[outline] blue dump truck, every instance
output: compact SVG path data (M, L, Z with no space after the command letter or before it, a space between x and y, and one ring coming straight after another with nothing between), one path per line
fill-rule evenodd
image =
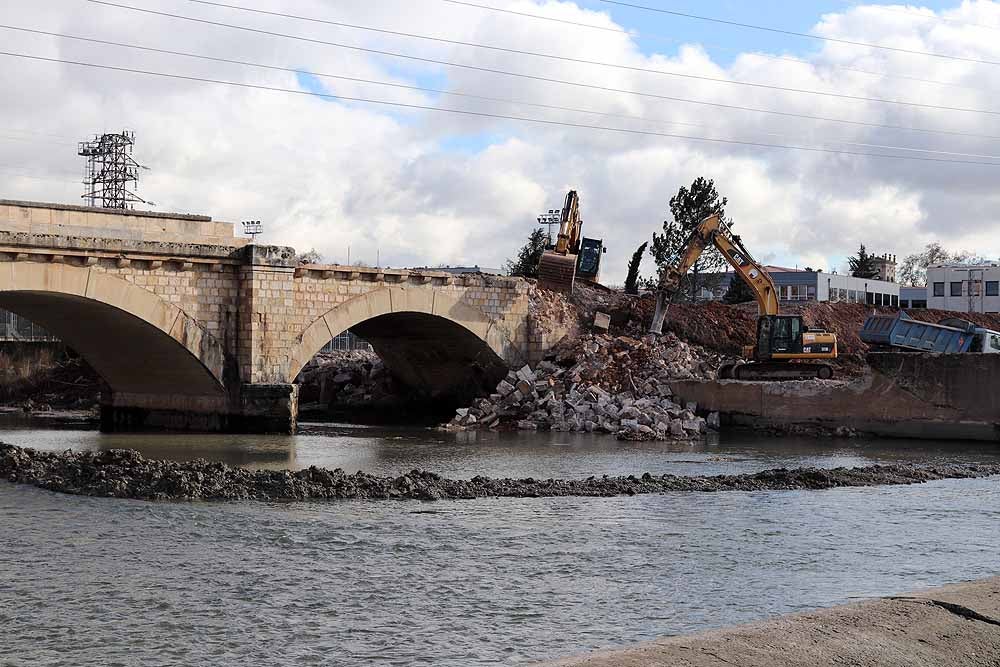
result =
M943 353L1000 353L1000 332L989 330L959 318L948 318L941 320L938 324L916 321L901 310L898 314L873 314L867 317L859 334L861 339L875 349Z

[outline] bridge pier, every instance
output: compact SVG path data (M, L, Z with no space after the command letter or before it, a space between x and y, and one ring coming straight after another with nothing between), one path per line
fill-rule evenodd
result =
M243 384L237 401L233 401L215 396L192 397L175 395L163 396L114 392L101 398L100 427L103 432L130 432L168 430L213 432L293 434L297 427L298 405L298 384Z
M252 433L281 433L294 434L297 427L299 386L294 384L244 384L241 389L241 412L231 417L227 430L235 432Z

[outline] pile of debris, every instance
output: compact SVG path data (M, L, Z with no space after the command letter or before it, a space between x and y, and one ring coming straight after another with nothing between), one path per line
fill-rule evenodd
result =
M376 353L369 350L347 350L321 353L317 354L301 372L297 380L300 385L300 404L320 404L324 406L349 406L381 401L394 397L397 391L392 377Z
M470 407L457 410L455 418L446 426L451 430L502 429L602 432L617 434L620 439L633 440L691 439L700 437L709 427L718 427L718 414L709 415L708 421L696 415L697 405L690 403L682 406L674 402L670 382L683 379L712 379L723 358L686 343L671 334L662 337L646 336L640 339L602 334L589 334L560 345L550 360L542 361L533 369L529 366L510 372L489 397L477 399Z

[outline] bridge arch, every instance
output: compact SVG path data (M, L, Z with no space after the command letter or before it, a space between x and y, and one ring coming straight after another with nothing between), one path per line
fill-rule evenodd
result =
M460 397L491 390L506 374L508 361L520 356L515 345L495 322L481 310L464 302L450 292L426 287L385 287L355 297L333 308L311 323L297 339L292 351L286 377L292 382L301 370L330 339L349 329L370 343L391 372L412 388L429 397Z
M225 355L222 345L181 309L142 287L98 269L50 262L13 261L0 263L0 306L36 322L78 352L105 381L114 394L169 397L211 397L223 402L226 394L223 382Z

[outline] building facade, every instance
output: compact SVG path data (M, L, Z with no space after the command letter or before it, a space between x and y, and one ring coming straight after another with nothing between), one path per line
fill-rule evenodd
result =
M877 272L876 279L887 282L896 282L897 277L896 272L897 264L895 255L885 254L873 258Z
M869 305L898 307L900 302L900 288L897 283L885 280L856 278L848 275L772 266L766 266L767 270L775 284L780 302L806 301L864 303ZM733 276L733 272L727 272L720 282L719 289L713 291L711 298L720 299L724 295Z
M1000 264L996 263L976 265L955 264L947 265L943 264L929 267L927 271L927 302L929 308L965 312L1000 313Z
M928 308L928 287L900 287L900 307L905 309Z

